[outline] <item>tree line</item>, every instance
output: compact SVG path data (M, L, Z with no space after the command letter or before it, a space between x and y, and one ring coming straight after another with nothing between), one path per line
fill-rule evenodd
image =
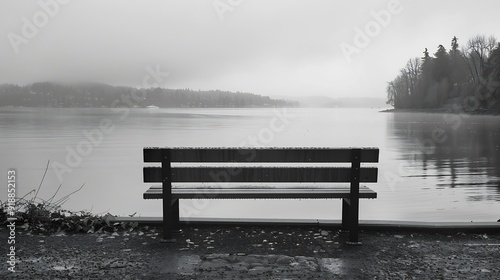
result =
M460 108L469 111L497 108L500 97L500 43L492 36L477 35L467 41L464 46L460 47L457 36L452 38L449 51L442 45L438 46L436 51L432 56L426 47L423 56L410 59L396 78L387 84L387 103L398 109L424 109L449 107Z
M298 106L295 103L260 95L249 93L214 90L206 91L186 89L172 89L158 88L138 89L130 87L116 86L101 84L89 84L68 85L45 82L22 86L8 84L0 85L0 106L47 107L61 108L84 107L92 108L101 107L143 107L154 105L162 108L177 107L205 108L258 107L283 107Z

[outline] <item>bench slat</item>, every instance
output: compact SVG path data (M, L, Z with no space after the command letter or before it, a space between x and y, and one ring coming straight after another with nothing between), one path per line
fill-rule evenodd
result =
M291 162L328 162L332 163L351 162L351 152L352 148L169 148L171 151L171 162ZM366 162L376 163L379 159L379 148L361 148L361 162ZM144 162L161 162L161 152L162 148L144 148L143 154L144 156Z
M339 189L341 190L350 188L350 184L329 183L325 184L317 183L287 183L283 184L267 183L224 183L211 183L207 184L203 183L173 183L172 186L173 189L283 189L287 190L302 189ZM162 189L162 184L155 184L150 186L150 189ZM362 186L365 187L369 189L369 186Z
M249 167L239 168L217 167L176 167L171 169L172 175L171 182L279 182L351 182L351 169L346 167ZM161 167L144 167L143 172L144 182L162 182ZM360 169L361 174L360 178L360 182L377 182L378 169L374 167L366 167Z
M172 198L175 199L308 199L349 198L351 189L347 186L328 189L329 188L295 188L291 189L277 188L258 188L256 189L246 188L172 188ZM154 185L143 194L144 199L162 199L162 189ZM360 187L360 198L377 198L377 193L366 187Z

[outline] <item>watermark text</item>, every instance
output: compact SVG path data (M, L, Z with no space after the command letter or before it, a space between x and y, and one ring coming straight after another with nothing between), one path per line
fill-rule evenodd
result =
M7 197L8 195L7 204L7 227L9 231L7 243L8 250L7 257L8 270L15 273L16 261L16 250L15 246L16 242L16 219L15 215L16 197L16 181L17 173L15 169L11 169L7 171Z

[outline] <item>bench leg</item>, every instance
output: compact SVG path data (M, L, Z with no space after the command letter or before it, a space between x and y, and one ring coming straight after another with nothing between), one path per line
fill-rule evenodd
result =
M350 202L348 198L344 198L343 200L342 198L342 230L348 230L349 228L350 207Z
M172 236L173 225L172 220L173 222L173 209L170 200L166 200L164 199L162 205L163 203L163 240L160 242L167 243L171 243L175 242L175 238L174 240Z
M172 201L172 219L173 229L177 231L178 231L180 227L179 222L180 221L179 216L179 199L174 199L176 200Z
M162 195L163 217L163 238L161 242L170 243L176 242L172 237L173 221L172 196L172 192L171 179L172 175L171 168L171 157L169 149L161 149L161 160L162 166L161 170L162 182Z
M349 244L353 245L357 245L361 244L359 241L358 237L359 217L359 200L357 199L351 199L350 203L349 224Z
M351 180L349 200L349 205L350 203L348 218L349 236L349 240L348 244L353 245L357 245L361 244L358 239L359 208L359 186L361 175L360 171L361 155L361 149L353 149L351 152Z

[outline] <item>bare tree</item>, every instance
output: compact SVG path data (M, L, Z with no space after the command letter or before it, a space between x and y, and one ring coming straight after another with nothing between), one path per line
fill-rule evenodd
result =
M412 102L416 102L416 104L418 104L420 100L419 101L418 92L418 83L420 75L421 65L421 59L417 57L416 58L410 59L407 63L406 67L406 71L408 79L409 93L411 101Z
M479 83L486 69L486 64L490 55L495 48L497 44L496 38L492 36L487 37L483 35L477 35L469 40L464 51L463 52L466 57L468 63L468 67L472 77L473 81L477 84Z

